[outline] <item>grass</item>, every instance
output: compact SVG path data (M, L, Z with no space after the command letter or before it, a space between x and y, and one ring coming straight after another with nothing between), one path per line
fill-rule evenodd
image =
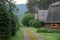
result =
M35 37L29 30L31 30L38 34L45 40L60 40L60 33L39 33L35 32L39 29L35 28L26 28L27 34L31 40L36 40ZM16 36L12 37L11 40L24 40L22 30L22 28L21 28L17 31Z
M24 40L23 33L22 32L22 28L21 28L17 31L15 36L10 39L12 40Z
M37 33L36 31L39 29L35 28L28 28L31 30L35 32L40 35L44 40L60 40L60 33Z
M60 40L60 33L39 33L41 37L45 39L46 40Z
M33 33L29 31L29 28L26 28L26 32L30 39L32 40L36 40L36 38L34 34L31 34Z

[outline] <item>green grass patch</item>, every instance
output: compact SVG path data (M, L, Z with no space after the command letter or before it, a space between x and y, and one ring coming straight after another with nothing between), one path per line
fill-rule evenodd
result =
M16 35L9 40L24 40L22 29L21 27L16 33Z
M46 40L60 40L60 33L39 33L41 37L45 39Z
M37 33L37 30L40 30L36 28L28 28L38 34L45 40L60 40L60 33L43 33L41 32Z

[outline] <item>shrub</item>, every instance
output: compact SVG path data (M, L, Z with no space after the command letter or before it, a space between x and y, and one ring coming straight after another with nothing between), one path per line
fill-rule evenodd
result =
M18 18L14 16L17 16L13 14L13 17L12 14L5 13L1 13L0 16L0 34L1 40L7 40L12 36L14 36L18 27L16 24L19 24L18 21L19 20L15 18Z
M37 29L37 33L42 33L40 32L45 33L60 33L60 30L56 29L50 29L46 28L42 28L38 30Z
M29 21L33 19L34 19L33 15L29 13L25 13L27 14L24 14L22 20L22 24L26 26L29 26Z
M41 27L42 23L42 21L38 20L32 20L29 22L30 26L32 26L36 28L37 28Z
M48 31L48 29L46 28L40 28L42 29L38 29L37 32L38 33L43 32L44 33Z
M32 27L33 27L33 24L34 20L30 20L29 22L29 26Z

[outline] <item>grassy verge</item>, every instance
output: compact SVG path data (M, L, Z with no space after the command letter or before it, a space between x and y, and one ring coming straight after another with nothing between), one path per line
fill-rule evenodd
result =
M26 32L28 36L31 40L36 40L36 39L35 35L30 32L29 29L30 28L26 28Z
M60 40L60 33L37 33L37 30L39 29L35 28L28 28L31 30L35 32L41 36L44 40Z
M60 40L60 33L39 33L41 37L42 37L46 40Z
M17 32L15 36L10 39L12 40L24 40L22 30L22 28L20 28Z

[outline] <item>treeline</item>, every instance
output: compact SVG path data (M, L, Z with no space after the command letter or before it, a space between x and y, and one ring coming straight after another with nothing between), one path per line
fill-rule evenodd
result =
M13 0L0 0L0 40L9 40L10 37L15 35L16 32L19 27L18 19L18 15L17 15L13 13L17 13L17 9L18 10L15 5Z
M36 13L34 12L38 9L43 10L41 9L45 10L48 9L49 5L58 1L60 1L60 0L28 0L27 7L29 12L32 13ZM36 10L36 8L37 8L37 9Z

